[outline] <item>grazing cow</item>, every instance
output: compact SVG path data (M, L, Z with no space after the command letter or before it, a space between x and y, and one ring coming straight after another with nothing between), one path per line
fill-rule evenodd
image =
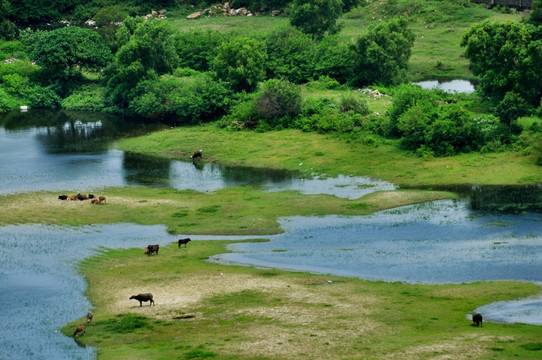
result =
M82 326L77 326L77 327L74 332L74 336L75 338L78 334L82 333L84 336L86 332L86 330L85 326L80 325Z
M145 254L150 255L150 252L148 248L145 248Z
M88 196L78 193L77 195L77 199L81 201L89 199L88 198Z
M73 201L77 200L77 195L69 195L68 198L68 200Z
M193 160L198 159L202 159L202 150L198 150L200 151L193 152L195 153L191 156Z
M68 198L68 196L66 195L62 195L58 196L58 199L63 200L67 200Z
M87 320L88 323L92 322L93 318L94 315L92 311L89 311L86 316Z
M159 246L160 245L148 245L147 249L149 250L149 255L153 253L153 251L154 253L155 251L158 256Z
M184 239L179 239L178 242L178 247L180 248L182 244L184 244L186 248L188 242L192 241L191 240L190 238L186 238Z
M95 197L95 195L89 193L88 196L89 199L94 199Z
M472 316L473 326L478 326L482 327L483 325L483 318L481 314L477 313L473 313Z
M99 202L106 202L106 197L104 196L100 196L97 198L101 201Z
M93 204L101 204L101 201L98 199L95 198L90 201L92 205Z
M142 302L145 302L150 301L150 302L149 306L154 305L153 295L150 293L142 293L144 294L133 295L129 298L132 299L134 299L139 301L140 303L140 307L142 306Z

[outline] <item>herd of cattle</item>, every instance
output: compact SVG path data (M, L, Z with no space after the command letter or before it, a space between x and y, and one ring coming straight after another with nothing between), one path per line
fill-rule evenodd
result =
M106 202L106 197L104 196L100 196L96 197L95 195L91 194L85 195L87 194L82 194L78 193L77 195L59 195L58 198L59 200L72 201L80 200L81 201L87 200L91 199L91 204L101 204Z
M149 306L153 305L154 307L155 304L152 293L141 293L136 295L132 295L129 299L130 300L134 299L140 302L140 308L143 302L149 302ZM145 254L150 255L154 253L158 254L160 246L158 244L154 245L149 245L144 249ZM76 326L73 336L75 337L78 335L86 335L86 328L84 325ZM178 239L178 246L180 249L183 244L187 247L187 244L192 240L189 238L184 238L182 239ZM88 323L92 322L94 315L90 310L87 314L87 321ZM66 198L62 200L67 200Z

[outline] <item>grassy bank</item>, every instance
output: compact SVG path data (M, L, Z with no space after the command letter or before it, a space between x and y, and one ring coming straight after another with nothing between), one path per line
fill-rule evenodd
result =
M204 161L232 165L288 169L308 175L315 173L333 176L341 174L377 177L401 185L417 186L424 185L428 186L462 184L537 184L542 178L542 167L535 165L533 157L514 152L491 153L487 154L473 153L444 158L424 159L398 149L393 143L385 144L366 144L362 140L348 143L328 136L294 130L289 130L260 133L246 131L234 132L219 129L212 124L207 126L177 128L156 132L146 136L121 140L117 145L122 150L187 160L195 150L203 149Z
M203 193L192 191L179 191L167 188L126 187L105 189L99 193L106 195L107 203L95 206L86 201L63 201L57 199L58 193L17 194L0 196L0 225L25 223L71 225L75 226L88 224L133 223L145 225L165 224L170 233L201 234L231 234L246 235L275 234L282 231L277 222L278 217L298 215L324 215L328 214L351 215L364 215L377 211L404 205L454 197L453 193L433 191L414 191L410 190L378 192L356 200L349 200L326 195L304 195L293 191L279 192L262 192L262 189L248 186L229 188L212 193Z
M516 299L537 292L540 287L524 282L492 282L435 286L363 281L358 279L221 265L204 261L211 256L223 252L226 242L194 241L186 248L178 249L176 243L163 248L157 256L144 256L142 249L108 250L84 262L80 268L89 281L88 295L96 308L93 323L87 325L86 335L77 338L78 343L99 347L99 359L308 359L367 358L371 359L394 358L424 359L445 358L507 359L512 358L531 359L540 358L542 327L517 324L511 325L486 323L480 328L471 326L468 315L477 307L494 301ZM138 302L128 297L139 292L153 292L156 305L140 307ZM63 333L70 337L77 325L86 324L83 318L64 327Z

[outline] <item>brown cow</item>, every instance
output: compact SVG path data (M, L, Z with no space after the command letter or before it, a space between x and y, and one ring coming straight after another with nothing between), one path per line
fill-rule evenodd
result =
M77 326L77 327L74 332L74 336L75 338L78 334L82 333L84 335L86 334L86 330L85 326L80 325L82 326Z
M92 205L93 204L101 204L101 201L98 199L95 198L90 201Z
M73 201L77 200L77 195L69 195L68 198L68 200Z
M100 202L106 202L106 197L104 196L99 196L98 198Z
M145 252L144 250L145 254L150 255L150 252L148 248L145 248Z
M147 248L149 251L149 255L153 253L153 251L154 253L155 251L158 256L159 246L160 245L148 245Z

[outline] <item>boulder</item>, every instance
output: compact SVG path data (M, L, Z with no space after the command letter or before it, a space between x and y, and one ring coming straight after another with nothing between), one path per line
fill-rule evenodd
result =
M193 13L187 16L187 19L196 19L200 18L202 14L200 13L202 12L195 12L197 13Z

